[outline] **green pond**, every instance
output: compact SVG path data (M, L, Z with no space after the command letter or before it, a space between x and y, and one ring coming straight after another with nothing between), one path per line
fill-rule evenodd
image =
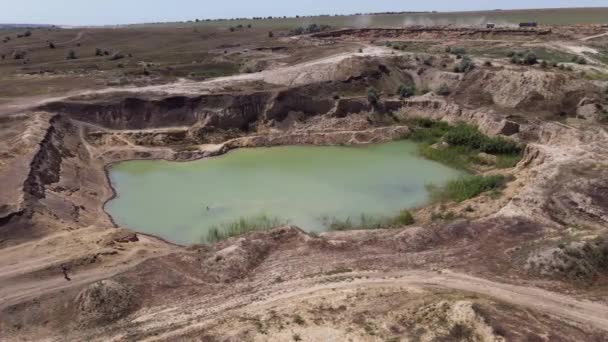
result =
M400 210L424 204L429 196L426 185L431 184L440 185L461 175L461 172L417 156L417 145L409 140L358 147L343 147L291 146L234 150L223 156L188 162L148 161L129 161L116 164L110 168L109 177L118 195L105 206L118 224L142 232L156 235L178 243L199 243L210 228L245 218L263 215L280 218L309 231L325 231L328 220L350 218L355 222L363 214L373 216L395 216Z

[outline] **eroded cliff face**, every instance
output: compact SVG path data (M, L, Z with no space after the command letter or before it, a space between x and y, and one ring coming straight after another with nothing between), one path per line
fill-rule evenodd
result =
M59 223L74 227L96 223L110 225L110 222L99 206L101 197L109 196L102 165L93 159L83 140L80 128L67 117L58 114L42 113L32 113L32 117L44 122L37 126L31 126L22 133L21 137L30 136L39 137L38 141L32 141L36 148L31 148L30 154L23 157L27 163L27 171L22 174L8 174L5 179L16 186L15 194L12 198L13 209L5 213L0 231L3 238L15 242L22 239L27 239L47 233L46 228L53 225L41 223L50 219ZM6 199L9 204L12 200Z

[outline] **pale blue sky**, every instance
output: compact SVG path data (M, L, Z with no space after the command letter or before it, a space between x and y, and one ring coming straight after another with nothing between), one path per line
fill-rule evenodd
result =
M406 11L446 11L529 8L608 6L608 0L521 0L499 1L477 0L421 0L415 1L395 0L252 0L209 1L205 0L36 0L0 0L0 23L41 23L71 25L95 25L187 20L197 18L213 18L296 15L317 14L346 14L358 12Z

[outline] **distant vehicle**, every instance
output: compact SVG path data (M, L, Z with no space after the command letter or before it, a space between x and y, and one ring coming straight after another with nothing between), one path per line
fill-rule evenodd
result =
M521 28L533 27L537 27L538 25L538 23L536 22L526 22L524 23L520 23L519 26Z
M493 23L487 23L486 28L491 29L495 28L497 26Z

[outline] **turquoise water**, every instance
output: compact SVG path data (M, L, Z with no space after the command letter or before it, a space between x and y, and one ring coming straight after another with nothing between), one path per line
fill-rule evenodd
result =
M235 150L223 156L184 163L161 161L128 161L114 165L110 170L110 178L119 196L107 204L106 209L118 224L139 231L156 235L178 243L197 243L210 227L248 217L263 215L280 218L309 231L323 231L328 218L346 219L350 217L356 220L363 213L374 216L393 216L403 209L420 205L428 201L427 183L439 185L459 176L460 172L416 156L417 145L406 140L384 144L359 147L336 147L292 146Z

